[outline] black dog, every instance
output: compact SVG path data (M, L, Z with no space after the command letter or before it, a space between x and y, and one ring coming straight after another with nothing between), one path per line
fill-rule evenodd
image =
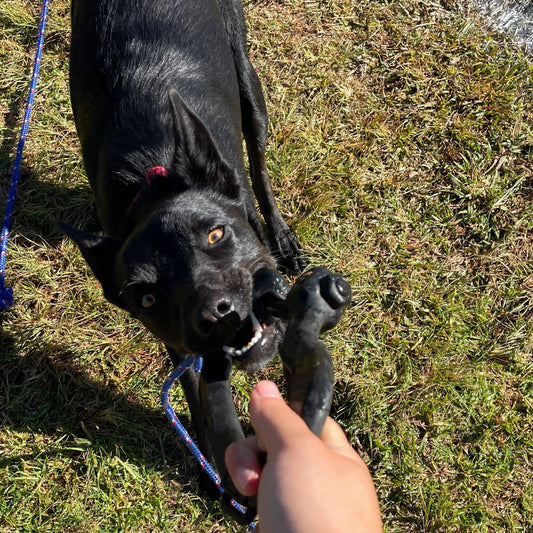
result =
M246 53L244 14L239 0L73 0L70 82L72 104L86 171L95 197L103 234L91 234L62 225L64 231L76 241L109 301L129 311L165 343L175 365L188 353L228 352L245 371L258 369L274 356L283 324L279 322L265 327L254 313L252 290L254 276L261 268L279 266L294 273L301 272L304 263L298 242L284 222L275 203L265 165L267 115L260 84ZM205 436L199 404L197 378L191 370L181 379L201 445L205 450ZM246 141L254 196L246 175L242 147L242 135ZM255 198L265 220L266 236L255 206Z

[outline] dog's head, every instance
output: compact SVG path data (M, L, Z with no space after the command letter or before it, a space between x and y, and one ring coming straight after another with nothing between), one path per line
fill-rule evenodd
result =
M164 202L153 214L145 219L125 241L73 229L63 225L63 229L78 245L90 267L102 286L106 299L127 310L163 341L179 353L194 353L205 354L223 349L233 355L243 368L251 370L260 367L275 354L278 338L278 326L261 324L261 317L254 313L253 288L254 275L264 268L274 266L274 260L261 243L237 207L220 195L199 190L190 190Z
M177 135L181 140L170 176L181 184L167 195L164 186L161 197L151 199L149 209L141 205L124 239L83 232L64 225L62 229L75 241L102 286L106 299L127 310L167 345L179 353L207 354L224 350L232 355L240 367L246 370L258 369L275 354L282 325L278 323L262 323L260 310L254 313L253 281L255 276L262 268L274 268L275 262L248 223L239 195L238 183L217 153L216 147L202 124L184 105L176 92L171 97Z

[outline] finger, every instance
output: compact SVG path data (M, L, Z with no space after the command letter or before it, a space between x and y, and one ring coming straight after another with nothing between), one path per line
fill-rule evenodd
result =
M234 442L229 445L225 452L225 462L229 473L238 491L245 496L251 496L257 493L259 485L259 481L262 470L260 460L261 453L258 446L256 437L249 437L249 438Z
M267 381L263 381L258 383L251 393L250 402L250 408L251 421L258 439L258 448L269 453L275 453L279 450L304 438L313 437L302 418L288 406L274 383Z
M325 422L321 436L321 438L325 443L330 444L341 446L345 445L351 447L346 437L344 432L340 426L332 418L328 416L325 421Z
M358 453L353 448L341 427L331 417L327 417L324 426L321 438L324 443L330 450L343 455L353 460L359 461L361 459Z

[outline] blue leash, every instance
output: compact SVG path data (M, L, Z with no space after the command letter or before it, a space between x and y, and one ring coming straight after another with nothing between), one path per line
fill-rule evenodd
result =
M5 286L5 278L6 258L9 234L20 172L22 156L28 132L31 113L35 97L36 89L44 43L44 38L49 4L49 0L43 0L43 4L39 28L39 32L31 82L30 89L25 110L23 123L20 134L18 144L11 180L7 203L0 236L0 310L7 308L13 304L13 288Z
M197 372L201 371L203 361L201 357L197 356L189 356L178 366L173 371L163 384L161 395L161 402L166 414L182 441L187 447L192 454L214 483L221 494L225 492L222 486L220 477L207 460L182 424L179 420L169 402L169 395L170 389L175 382L189 367L194 366L194 370ZM244 514L245 510L238 502L232 499L230 503L238 511ZM255 529L255 523L253 522L249 524L251 530Z

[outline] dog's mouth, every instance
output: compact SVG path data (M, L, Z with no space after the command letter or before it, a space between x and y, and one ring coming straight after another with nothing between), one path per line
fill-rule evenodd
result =
M276 355L279 342L285 330L287 317L285 300L288 290L288 285L277 271L271 269L263 268L254 274L254 281L251 306L246 309L241 315L234 309L226 315L205 335L186 335L183 343L188 351L194 351L205 355L223 352L234 361L237 367L246 371L254 371L260 368ZM195 332L193 325L183 332Z
M252 357L264 355L264 352L275 350L277 346L277 338L284 328L284 323L287 318L287 312L285 300L289 289L289 285L278 272L272 269L264 268L254 274L253 303L253 309L236 332L229 343L223 346L223 351L230 355L234 360L240 362Z
M229 344L222 347L222 350L238 361L242 361L248 358L255 351L254 347L262 345L264 340L274 334L274 328L261 323L253 311L252 311L248 317L244 320L242 325L238 330L231 340Z

